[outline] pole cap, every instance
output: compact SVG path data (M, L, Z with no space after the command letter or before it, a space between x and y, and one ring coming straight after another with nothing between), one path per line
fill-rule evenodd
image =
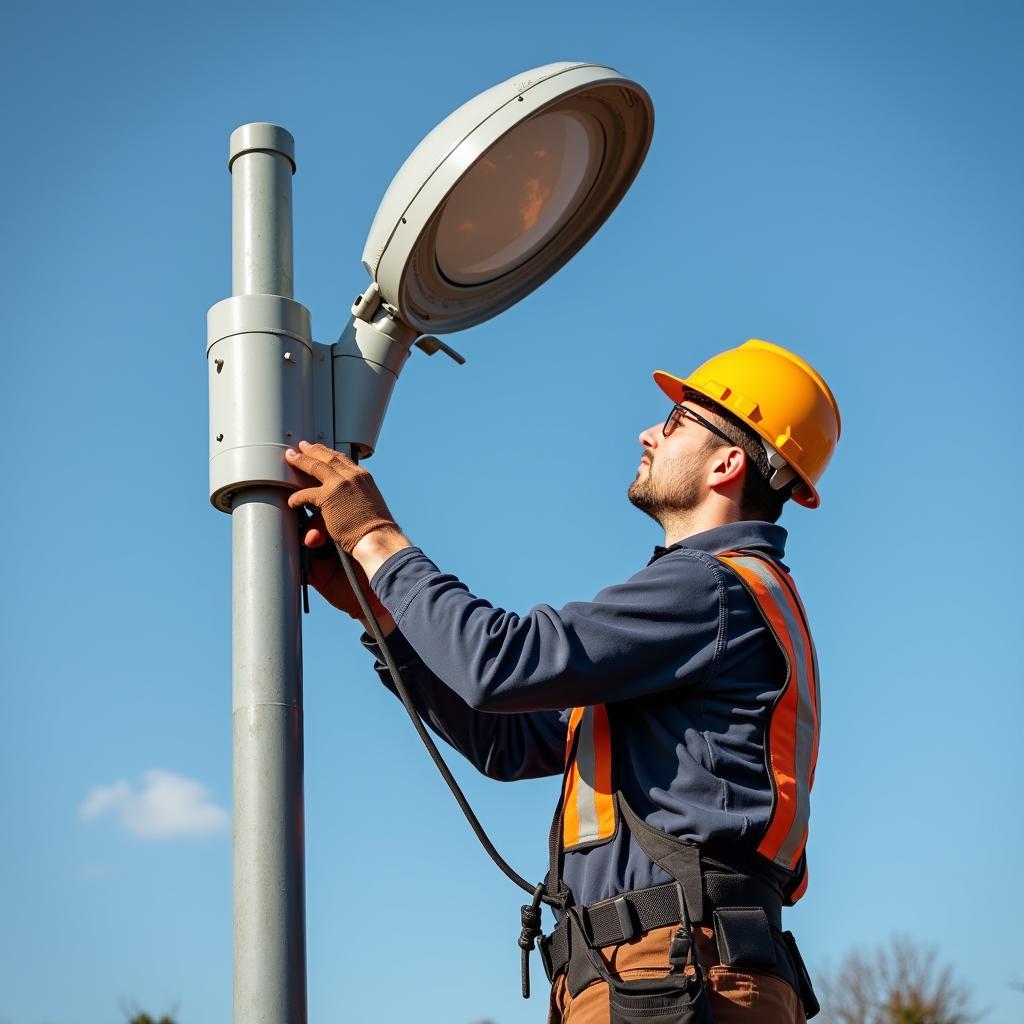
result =
M275 153L286 158L292 166L292 174L296 170L294 137L285 128L270 123L256 122L243 125L235 129L230 136L228 168L230 172L234 159L248 152L259 151Z

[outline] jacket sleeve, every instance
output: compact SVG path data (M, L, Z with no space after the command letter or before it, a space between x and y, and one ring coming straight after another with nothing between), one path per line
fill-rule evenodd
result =
M568 712L544 711L515 714L498 714L471 709L455 691L444 684L423 664L400 631L396 630L387 639L389 649L416 710L433 731L462 754L483 774L500 781L507 781L563 774ZM377 659L374 667L385 686L397 695L397 690L377 644L364 632L362 639L364 645Z
M496 607L473 595L457 577L442 572L416 547L397 552L375 572L371 586L397 622L404 637L426 668L473 710L504 714L546 711L631 699L670 689L697 688L712 678L724 644L727 599L724 572L712 556L692 549L676 549L660 557L624 583L604 589L591 601L570 603L559 610L540 604L522 616Z

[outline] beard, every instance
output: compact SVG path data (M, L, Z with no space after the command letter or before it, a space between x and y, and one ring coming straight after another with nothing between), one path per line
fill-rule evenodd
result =
M653 461L649 464L646 478L641 479L640 471L627 490L627 497L631 504L664 527L666 516L671 514L690 511L700 503L701 491L698 472L703 466L703 457L694 457L685 464L667 472L667 479L655 479Z

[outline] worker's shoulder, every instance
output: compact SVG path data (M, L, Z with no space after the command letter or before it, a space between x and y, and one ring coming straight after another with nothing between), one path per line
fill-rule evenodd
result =
M674 547L668 549L655 558L636 575L645 575L649 577L678 577L683 576L693 579L702 578L718 582L724 579L723 564L717 557L700 549L684 547Z
M630 583L639 587L674 595L688 605L696 603L719 606L721 612L735 608L745 609L749 603L747 591L738 575L731 568L727 560L701 549L682 546L666 550L633 576Z
M768 563L789 577L790 571L787 565L767 551L756 549L744 549L741 553L733 552L713 554L698 548L679 547L667 549L649 563L642 573L663 574L667 575L684 573L693 576L708 575L731 586L740 581L733 563L738 554L748 557L753 557Z
M680 547L662 552L623 584L609 589L616 592L616 596L632 595L639 603L657 602L657 595L661 595L667 604L672 605L681 601L687 604L700 603L714 604L725 599L729 581L723 567L714 556L698 549Z

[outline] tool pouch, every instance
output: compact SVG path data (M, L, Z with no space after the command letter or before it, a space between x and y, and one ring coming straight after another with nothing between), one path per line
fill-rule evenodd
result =
M760 907L718 908L712 913L717 944L722 964L730 966L771 971L776 969L776 955L773 934L764 909Z
M608 984L610 1024L713 1024L703 972L696 959L688 921L680 926L672 940L669 953L670 974L662 978L626 980L618 977L609 971L600 953L586 942L583 931L574 912L570 910L576 925L573 937L573 952L577 957L582 949L594 974Z
M818 1014L820 1010L820 1005L813 988L809 974L798 948L792 932L786 931L782 933L782 938L789 953L797 978L797 988L804 1009L805 1017L809 1020Z
M717 943L722 963L728 966L768 971L790 982L798 993L807 1019L814 1017L820 1009L809 975L792 933L773 931L763 908L759 907L717 909L713 915Z
M712 1020L702 971L698 966L695 974L673 973L662 979L619 980L612 977L608 979L609 990L610 1024L711 1024Z

